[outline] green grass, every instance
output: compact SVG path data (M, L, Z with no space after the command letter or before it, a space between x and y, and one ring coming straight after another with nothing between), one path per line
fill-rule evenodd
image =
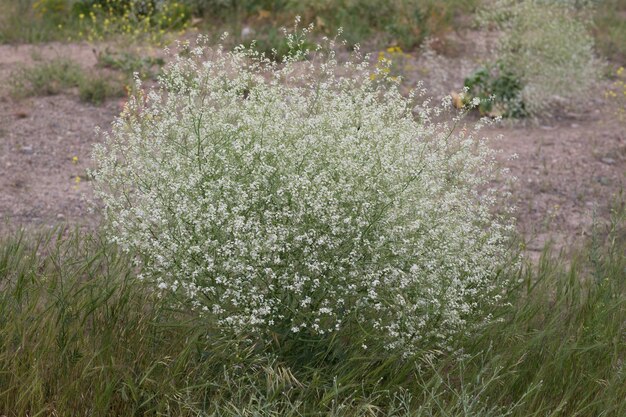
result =
M0 44L12 43L35 43L66 40L67 34L67 29L72 29L67 27L60 29L59 25L67 22L58 15L39 16L33 8L36 0L0 0Z
M86 71L74 61L62 58L57 58L49 61L38 63L30 67L22 67L12 73L10 78L11 94L18 99L27 97L53 95L68 91L74 88L78 88L78 95L82 101L101 105L107 98L119 96L124 92L120 83L98 72L93 73Z
M222 338L210 322L203 321L157 297L149 284L139 280L130 258L95 234L75 232L42 234L36 237L21 232L0 241L0 416L47 415L306 416L524 416L626 416L626 256L626 211L616 209L612 224L571 256L555 255L546 250L540 261L519 271L519 287L509 294L510 307L494 312L501 320L463 342L465 357L415 363L376 349L364 351L343 341L331 339L286 345L259 346Z
M16 97L41 96L58 94L62 91L77 86L84 76L82 68L76 63L67 59L58 58L47 62L38 63L30 67L23 67L13 72L11 76L12 94Z

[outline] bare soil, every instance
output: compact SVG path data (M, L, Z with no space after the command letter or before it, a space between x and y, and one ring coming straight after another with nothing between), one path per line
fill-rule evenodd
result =
M0 236L19 227L33 228L48 227L62 223L90 228L99 222L99 213L89 210L87 201L91 195L91 188L86 176L93 144L99 140L94 129L98 125L107 130L120 108L120 102L116 99L97 106L80 102L75 92L52 96L15 100L9 96L9 74L21 65L30 65L38 61L60 56L72 58L86 68L92 68L97 64L93 46L86 44L51 44L40 46L0 46ZM526 239L528 251L540 251L548 240L553 240L557 247L566 248L590 231L595 219L606 219L612 202L616 201L626 182L626 130L623 122L619 121L609 103L602 101L601 89L586 111L578 115L547 120L536 125L499 126L486 129L484 133L496 149L501 149L502 163L518 179L510 189L516 206L519 230ZM500 186L505 189L509 186L503 181Z
M72 91L59 95L15 100L10 97L10 74L21 66L26 66L59 57L70 58L88 69L95 67L97 61L92 46L85 44L54 44L41 46L27 45L15 46L1 45L0 51L0 234L21 227L34 228L66 223L79 226L96 224L99 215L90 211L87 202L91 194L86 171L89 166L92 146L98 138L95 132L96 126L108 127L120 109L118 101L109 101L100 107L80 102L76 93Z
M501 135L500 139L492 141L493 147L502 150L502 163L517 178L511 190L516 207L518 228L527 243L527 249L532 252L541 251L547 242L551 241L555 248L567 249L574 243L581 243L581 237L589 234L594 226L603 227L610 215L611 207L623 199L621 193L626 183L626 138L623 125L616 118L611 116L611 108L594 109L590 114L578 119L553 120L548 124L530 127L491 128L487 133L493 137ZM510 155L518 155L513 160Z

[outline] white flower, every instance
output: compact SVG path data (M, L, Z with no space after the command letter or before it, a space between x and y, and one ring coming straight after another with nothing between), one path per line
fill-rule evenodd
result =
M450 128L461 121L438 122L430 118L444 110L421 105L419 120L410 113L415 104L400 94L397 86L370 80L367 62L356 59L340 65L333 51L312 61L275 63L252 51L240 48L231 53L219 48L186 58L178 57L164 72L155 90L131 100L103 145L96 150L94 176L97 194L105 206L112 240L142 256L142 274L160 287L187 297L198 313L214 316L224 332L256 332L269 338L274 327L323 335L340 332L354 319L393 349L409 355L428 345L446 350L454 335L472 331L471 318L485 314L483 310L498 302L494 295L501 291L497 272L506 257L506 234L510 228L491 213L495 201L488 187L494 171L493 154L478 137L453 133Z

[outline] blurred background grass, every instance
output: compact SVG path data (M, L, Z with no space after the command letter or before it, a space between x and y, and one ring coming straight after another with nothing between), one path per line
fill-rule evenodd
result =
M69 37L77 38L80 31L80 14L87 14L94 6L109 7L122 15L123 6L130 6L134 3L151 4L155 10L168 3L175 10L179 19L192 20L200 30L219 33L226 31L240 37L243 28L251 28L260 38L281 26L291 26L296 15L302 16L304 24L314 23L320 33L334 35L339 27L343 27L345 39L353 43L374 39L385 44L393 44L409 49L419 46L425 37L440 37L450 31L465 27L470 23L472 14L480 6L489 7L489 0L236 0L153 0L137 2L130 0L0 0L0 43L27 43L65 40ZM599 47L604 54L615 60L623 60L626 55L626 0L599 0L593 2L596 12L595 33ZM137 24L143 13L150 13L147 7L133 6L134 16L129 17L129 23ZM160 23L160 28L171 26L182 26L182 21ZM153 24L159 20L153 16Z

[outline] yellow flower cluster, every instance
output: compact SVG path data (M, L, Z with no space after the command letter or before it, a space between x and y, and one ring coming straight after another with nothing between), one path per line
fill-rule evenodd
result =
M81 29L88 40L101 40L108 36L119 33L144 38L154 43L160 43L166 31L174 29L185 30L188 26L189 13L184 5L176 1L165 2L157 9L148 1L143 8L139 9L136 2L131 1L120 6L119 0L107 0L104 4L94 4L89 14L89 20L81 19L85 23Z
M370 79L373 80L384 78L393 81L397 81L401 77L402 73L408 69L407 60L411 55L406 53L398 46L390 46L384 51L380 51L377 58L376 69L374 73L370 74Z
M70 10L68 0L38 0L33 6L34 10L43 18L62 15L69 16L73 10L80 11L77 15L73 13L73 19L77 19L76 37L90 41L100 41L113 35L122 34L139 37L157 44L161 43L166 32L174 30L184 31L188 28L190 15L188 8L183 3L176 1L170 1L155 3L148 1L142 2L135 0L128 1L120 0L105 0L89 4ZM63 29L64 25L58 24L59 29ZM70 36L68 40L72 40L73 36Z
M616 79L612 84L610 88L605 92L605 97L613 103L617 105L616 113L622 121L626 116L626 76L625 72L624 67L619 67L615 73Z

